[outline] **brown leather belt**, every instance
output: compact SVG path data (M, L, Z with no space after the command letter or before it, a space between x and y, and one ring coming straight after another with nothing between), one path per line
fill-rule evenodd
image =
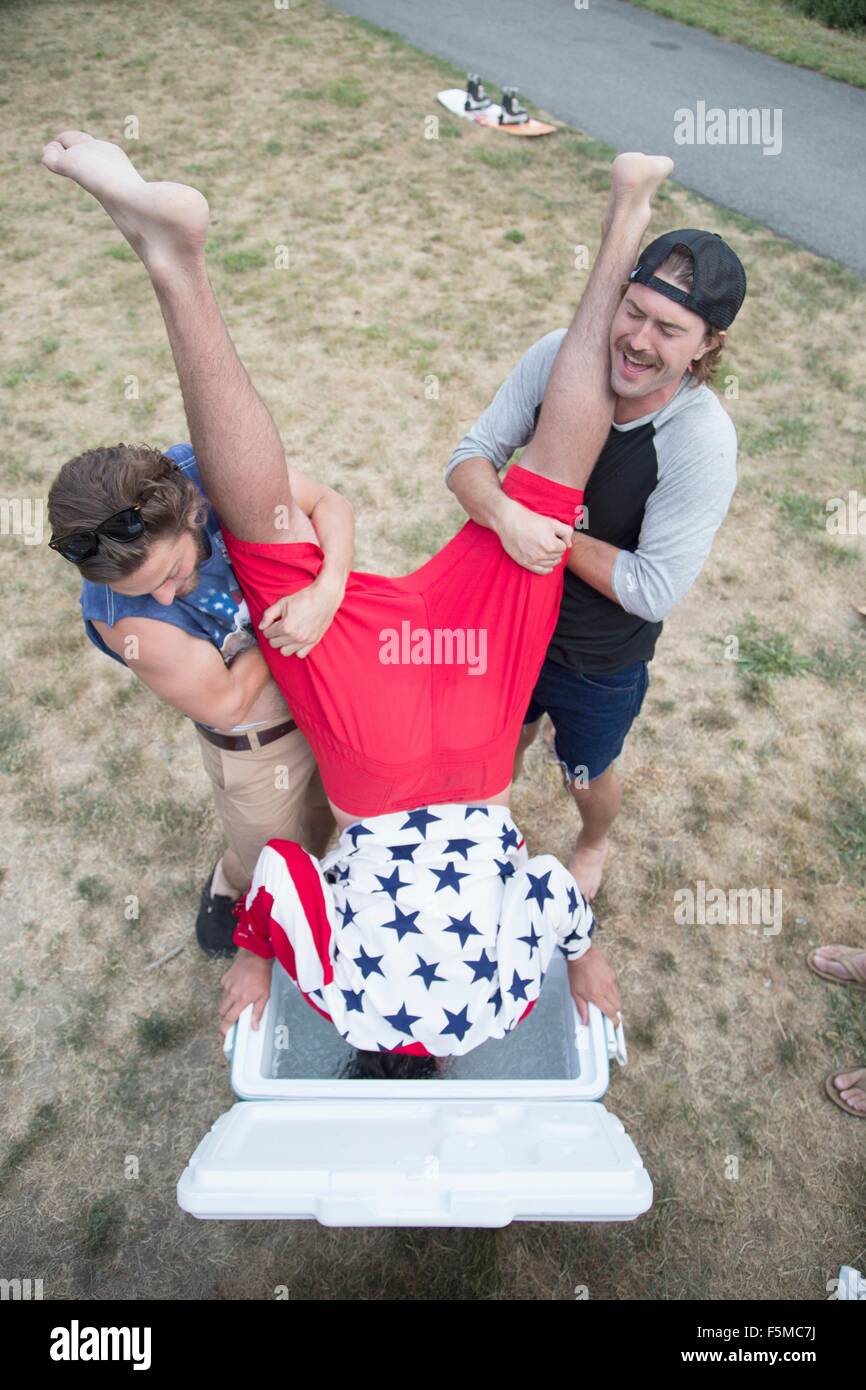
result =
M234 734L224 734L216 732L196 723L195 726L205 739L223 750L237 752L252 751L254 746L246 733ZM254 732L259 746L269 744L299 727L292 718L273 727Z

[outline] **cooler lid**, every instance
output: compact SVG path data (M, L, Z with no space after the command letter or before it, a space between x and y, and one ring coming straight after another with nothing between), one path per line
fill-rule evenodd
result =
M634 1219L652 1205L652 1185L639 1154L620 1121L598 1102L538 1100L417 1100L395 1096L380 1100L327 1098L239 1102L221 1116L196 1149L178 1183L178 1205L196 1217L223 1219L314 1219L327 1226L439 1226L502 1227L514 1220L617 1221Z

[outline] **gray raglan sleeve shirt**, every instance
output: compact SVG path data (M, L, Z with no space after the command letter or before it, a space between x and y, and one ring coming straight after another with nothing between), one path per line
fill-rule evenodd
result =
M660 622L682 598L696 580L710 552L716 532L727 512L736 484L736 434L732 421L707 387L687 388L679 394L684 403L676 416L657 432L658 483L647 500L636 551L621 550L613 567L611 585L623 609L650 622ZM703 390L707 395L692 402L688 393Z
M612 573L612 588L623 609L649 622L660 622L692 586L708 556L716 532L727 512L736 484L737 439L734 424L709 388L685 386L654 417L659 482L648 498L636 551L619 551ZM446 480L461 461L471 457L486 457L500 472L517 448L524 448L533 434L536 408L543 399L552 366L566 329L555 330L538 339L525 353L451 455L445 471Z

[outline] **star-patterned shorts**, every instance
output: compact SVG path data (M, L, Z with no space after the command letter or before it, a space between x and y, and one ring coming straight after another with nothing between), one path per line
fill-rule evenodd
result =
M570 872L553 855L530 856L507 807L489 803L437 805L362 819L345 829L336 848L320 861L293 841L273 840L262 850L247 897L237 906L236 944L281 962L313 1008L331 1021L353 1048L441 1056L462 1054L513 1029L535 1004L554 948L575 959L590 948L593 915Z

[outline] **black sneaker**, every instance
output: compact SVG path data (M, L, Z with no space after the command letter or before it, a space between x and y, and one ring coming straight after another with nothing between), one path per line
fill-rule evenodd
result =
M236 955L238 948L232 939L237 922L233 909L236 899L229 895L212 895L211 890L215 867L202 891L199 910L196 922L196 937L201 948L209 957L230 957Z

